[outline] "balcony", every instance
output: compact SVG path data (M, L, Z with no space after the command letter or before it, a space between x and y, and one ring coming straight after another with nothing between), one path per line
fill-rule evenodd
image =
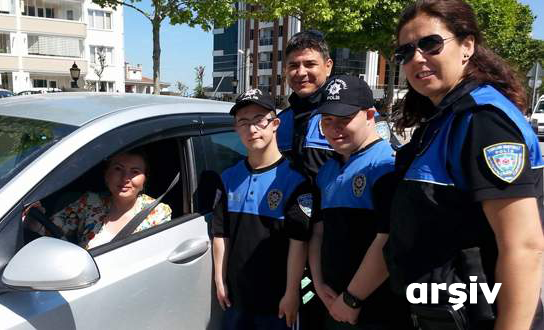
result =
M73 65L74 61L81 70L80 74L84 77L87 73L88 64L86 60L80 59L55 58L49 57L23 57L23 70L33 73L54 74L58 74L69 75L69 68Z
M13 28L16 26L16 17L14 16L8 16L0 15L0 29L9 31L14 29Z
M23 16L21 19L21 30L28 33L58 34L60 33L65 36L69 36L81 38L85 38L87 29L85 24L81 22L65 20L47 19L36 17Z

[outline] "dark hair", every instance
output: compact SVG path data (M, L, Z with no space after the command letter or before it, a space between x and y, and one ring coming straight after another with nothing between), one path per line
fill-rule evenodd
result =
M150 171L149 159L145 150L143 147L137 147L135 148L119 152L107 158L105 164L105 168L103 169L107 170L109 167L113 158L118 155L133 155L141 157L144 163L145 169L144 168L144 173L147 177L148 176Z
M324 60L330 59L329 48L325 40L323 33L316 30L307 30L294 34L288 42L286 47L285 54L286 59L292 52L306 49L310 48L320 53Z
M402 28L417 16L423 14L439 19L457 38L462 39L468 36L473 36L475 40L474 53L470 58L466 68L464 79L469 79L481 83L491 84L512 101L523 112L527 101L524 88L517 75L502 58L486 47L484 38L478 26L476 16L470 5L462 0L419 0L406 8L400 18L396 31L397 39ZM396 113L395 129L399 132L403 132L405 128L419 124L423 119L432 113L434 106L429 99L415 91L408 82L408 91L400 108L400 113Z

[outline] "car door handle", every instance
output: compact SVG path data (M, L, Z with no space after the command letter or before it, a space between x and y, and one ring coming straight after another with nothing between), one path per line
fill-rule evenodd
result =
M194 238L185 241L178 246L168 257L168 261L178 264L186 263L196 259L201 256L205 254L208 250L210 246L209 240L206 238Z

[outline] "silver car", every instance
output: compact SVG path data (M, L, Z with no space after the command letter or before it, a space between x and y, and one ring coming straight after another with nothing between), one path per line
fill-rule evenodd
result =
M0 99L0 274L0 329L215 329L219 327L220 311L213 292L212 261L209 232L215 188L212 184L222 170L243 157L245 151L232 127L232 118L227 114L232 104L220 102L166 96L71 93L59 93ZM72 243L49 237L34 238L22 226L22 213L26 206L39 200L50 213L62 208L86 191L103 189L102 163L110 154L141 145L150 157L150 181L145 193L156 198L165 191L177 173L181 173L181 180L162 200L173 208L172 220L132 235L120 241L106 244L87 251Z

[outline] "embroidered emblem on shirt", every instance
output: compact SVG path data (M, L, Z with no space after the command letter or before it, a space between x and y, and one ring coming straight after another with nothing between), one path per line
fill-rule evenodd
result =
M340 79L334 79L327 85L325 89L328 93L327 94L327 100L339 100L340 98L339 92L343 89L347 89L348 88L346 82Z
M312 195L308 193L309 194L304 194L297 197L297 201L301 210L307 215L305 216L311 217L312 211L312 203L313 205Z
M366 185L366 177L363 175L358 175L353 178L352 185L353 192L356 197L361 197L363 193L364 189Z
M220 189L217 189L216 192L213 204L213 207L212 207L214 210L217 205L221 197L222 193Z
M281 191L277 189L272 189L267 195L267 200L270 210L274 211L279 205L282 199L283 195Z
M488 166L494 175L506 182L511 183L518 177L524 168L525 158L525 145L518 143L499 143L487 147L483 149L485 159Z
M377 133L383 140L388 141L389 141L391 137L389 127L387 123L388 122L382 121L376 123L376 129Z

